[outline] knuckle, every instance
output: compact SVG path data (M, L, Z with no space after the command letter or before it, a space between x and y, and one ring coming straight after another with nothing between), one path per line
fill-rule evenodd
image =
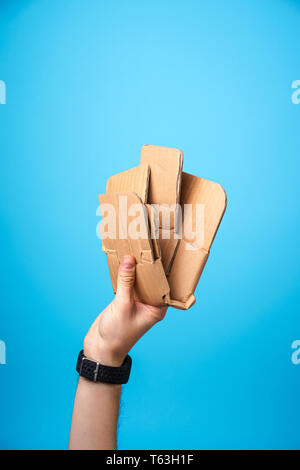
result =
M122 292L118 292L116 297L115 299L118 310L120 310L120 312L126 314L132 311L133 309L133 302L131 297L127 295L122 294Z
M121 281L123 285L131 285L133 283L134 277L132 273L129 273L125 271L121 270L119 274L120 281Z

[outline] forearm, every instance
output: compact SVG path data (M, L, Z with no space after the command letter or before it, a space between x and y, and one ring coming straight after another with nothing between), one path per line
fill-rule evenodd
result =
M117 294L114 299L102 312L96 319L90 328L84 340L84 353L87 358L104 366L109 366L113 368L118 368L122 366L128 353L141 336L166 315L166 308L154 307L137 302L134 295L135 259L131 256L124 256L119 269ZM75 400L71 427L69 449L116 449L116 434L121 386L89 381L81 377L78 384ZM124 383L129 379L126 375ZM129 365L128 376L130 372Z
M111 450L116 449L116 433L121 390L121 386L102 383L95 383L80 377L79 380L75 398L69 444L69 449L87 449L102 450L107 449Z

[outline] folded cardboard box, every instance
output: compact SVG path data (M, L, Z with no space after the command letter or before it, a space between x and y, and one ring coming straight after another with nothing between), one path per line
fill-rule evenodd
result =
M131 169L110 177L107 183L106 194L99 195L100 206L103 219L101 225L102 248L106 254L114 292L116 292L117 272L121 258L126 254L132 254L136 259L136 277L135 290L137 298L141 301L155 306L168 305L182 309L189 309L195 302L194 292L208 257L210 249L226 207L226 195L224 190L219 184L182 172L183 156L181 150L145 144L142 148L140 166Z

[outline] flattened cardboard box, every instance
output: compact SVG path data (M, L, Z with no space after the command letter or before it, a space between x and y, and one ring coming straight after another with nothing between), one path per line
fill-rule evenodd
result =
M119 216L118 194L125 190L137 193L130 197L130 204L148 202L154 204L154 208L147 205L148 217L145 211L145 224L147 219L149 226L156 225L154 232L148 230L147 243L141 240L139 245L136 240L103 240L103 250L106 252L113 286L115 293L118 267L122 255L130 253L136 257L137 261L136 286L137 294L141 301L154 305L166 304L181 309L189 309L195 302L194 292L208 257L210 248L226 208L226 195L224 189L218 184L183 172L181 183L182 154L180 150L154 146L143 146L142 151L141 166L113 176L109 179L106 192L111 193L112 199L107 199L108 194L99 196L100 205L108 201L114 204L115 209ZM184 233L184 228L187 223L185 211L182 211L183 215L181 235L182 239L163 239L164 230L162 213L155 213L155 204L165 204L164 198L172 205L180 201L181 207L188 203L192 205L193 232L195 228L195 213L197 204L203 205L204 213L204 239L202 245L198 246L185 238ZM173 215L171 229L175 228L176 215L170 210L169 214ZM167 275L167 278L161 270L162 264ZM163 184L165 180L172 183L168 185ZM169 167L170 178L166 173ZM151 234L156 234L151 240ZM138 193L141 198L136 199ZM181 198L179 193L181 187Z

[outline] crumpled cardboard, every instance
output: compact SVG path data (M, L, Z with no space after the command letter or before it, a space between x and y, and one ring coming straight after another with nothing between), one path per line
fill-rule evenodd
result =
M142 148L140 166L110 177L107 183L106 194L99 196L101 212L104 218L103 209L107 203L113 206L117 216L116 239L102 238L102 249L106 253L114 292L116 292L118 266L123 255L128 254L135 256L137 262L135 291L138 299L145 303L158 306L167 305L182 309L189 309L195 302L194 292L207 260L211 246L226 208L226 193L219 184L182 172L183 156L181 150L145 144ZM127 209L137 204L143 215L143 238L133 239L129 229L132 219L119 202L123 196L127 197ZM190 226L191 233L198 235L199 227L195 226L197 204L203 210L201 244L196 236L196 240L186 236L186 227ZM121 219L123 233L120 239L119 232ZM186 204L190 205L188 211L184 210Z

